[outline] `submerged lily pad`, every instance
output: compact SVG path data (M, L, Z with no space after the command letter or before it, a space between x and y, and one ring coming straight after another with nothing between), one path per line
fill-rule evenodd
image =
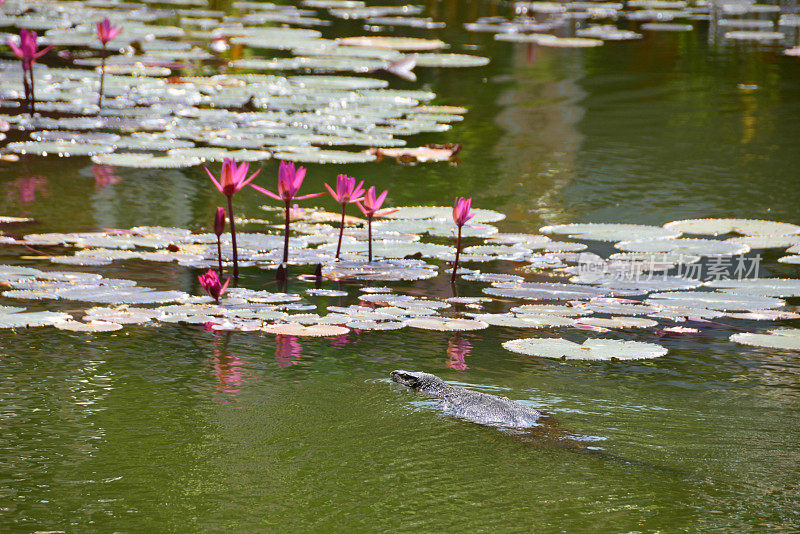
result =
M667 349L656 344L632 341L624 341L605 339L588 339L581 344L576 343L560 338L529 338L512 340L503 343L503 347L510 351L528 355L549 358L573 360L632 360L657 358L667 354Z

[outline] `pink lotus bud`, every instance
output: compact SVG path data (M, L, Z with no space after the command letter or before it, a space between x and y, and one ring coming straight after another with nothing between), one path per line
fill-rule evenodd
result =
M472 198L457 197L455 201L453 211L453 219L456 225L460 227L474 217L475 213L470 211Z
M225 227L226 216L226 212L224 208L218 207L215 215L214 226L214 231L215 235L219 238L224 231Z

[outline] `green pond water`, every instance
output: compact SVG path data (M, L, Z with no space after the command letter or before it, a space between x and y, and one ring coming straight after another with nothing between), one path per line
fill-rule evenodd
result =
M669 348L667 357L638 362L564 362L513 354L499 344L532 333L497 327L459 334L408 329L287 342L260 333L213 333L192 325L160 325L92 335L41 328L0 334L0 530L8 532L62 531L71 532L795 532L800 526L799 361L796 352L745 347L726 341L732 330L712 330L700 338L647 338ZM455 195L473 196L473 205L506 212L500 231L535 232L543 225L565 222L621 222L659 224L683 217L748 217L799 223L800 63L770 47L710 42L705 24L692 33L651 33L640 41L612 43L590 50L545 49L492 41L491 34L468 34L460 26L498 8L493 3L430 3L425 14L448 23L446 31L396 30L397 35L440 36L458 50L492 57L490 66L472 69L418 69L419 83L392 80L392 87L429 89L439 94L434 103L469 107L465 120L446 133L414 136L408 144L462 142L461 162L400 166L392 160L356 166L310 165L304 191L316 191L342 171L389 191L388 205L450 204ZM0 166L0 214L37 218L24 232L77 231L155 224L207 230L221 198L199 167L185 170L117 169L121 183L95 190L89 158L30 158ZM428 371L470 387L524 401L557 417L560 426L602 448L602 453L578 451L447 418L431 402L388 381L389 371L398 368ZM195 271L167 264L116 262L109 267L77 268L199 294ZM450 297L451 288L444 275L425 282L387 284L416 294ZM28 250L0 246L0 264L43 265ZM246 191L235 197L239 213L258 217L265 197ZM245 269L241 286L270 289L270 273ZM339 22L322 30L328 35L359 34L361 22ZM772 262L768 275L796 277L796 267ZM264 163L260 183L272 185L278 163ZM481 286L459 281L460 295L479 295ZM453 362L452 347L469 347L463 362ZM563 336L584 340L586 333L564 332ZM339 304L339 299L319 299L320 305ZM292 281L289 291L309 287Z

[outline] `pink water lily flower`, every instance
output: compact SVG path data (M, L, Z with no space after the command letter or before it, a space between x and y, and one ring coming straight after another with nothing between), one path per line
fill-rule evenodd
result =
M454 203L453 214L453 219L456 225L460 227L464 225L475 216L475 212L470 212L472 198L468 198L458 197Z
M248 178L249 164L245 162L239 165L233 159L225 158L223 164L219 182L208 169L204 166L206 172L218 191L227 197L228 205L228 209L227 213L230 224L231 232L231 240L233 255L233 275L234 281L238 280L239 275L238 262L238 256L232 199L233 195L249 184L260 172L260 169L254 173Z
M35 114L35 94L33 70L33 63L39 58L48 52L53 46L49 46L39 51L37 43L37 34L24 28L20 30L19 45L9 38L7 42L13 53L22 61L23 75L23 84L26 101L28 102L30 114Z
M364 215L368 217L368 218L384 216L396 212L392 209L379 211L388 193L388 189L376 197L376 191L374 185L367 190L367 192L362 201L359 201L357 205Z
M371 224L373 218L388 215L398 210L390 209L379 211L388 193L388 189L376 197L376 191L374 185L367 190L362 201L357 202L358 207L367 218L368 228L368 262L372 263L372 248L371 243L372 239Z
M272 192L254 184L250 184L254 189L272 198L289 203L293 200L301 200L321 196L325 193L317 193L299 196L297 194L304 180L306 173L306 169L302 167L295 168L294 163L290 162L281 161L279 166L278 195Z
M122 27L112 25L109 19L105 18L104 20L96 25L97 35L100 41L105 45L112 40L122 31Z
M288 264L289 237L291 202L294 200L301 200L321 196L326 193L316 193L300 196L296 196L302 184L306 174L306 169L302 167L295 168L294 163L290 162L281 161L279 166L278 189L278 195L272 192L254 184L249 184L252 188L270 197L284 202L285 206L285 225L284 248L282 263ZM284 270L279 269L278 272L279 277L283 276Z
M356 185L356 179L340 173L337 177L336 188L335 192L327 183L324 185L332 197L340 204L344 204L361 201L365 192L362 187L364 182L363 180Z
M219 302L219 298L224 294L230 281L229 277L223 285L220 279L216 272L210 269L204 274L198 276L198 280L202 288L217 302Z
M458 266L458 262L460 254L462 231L462 227L471 219L475 216L475 212L470 212L472 199L470 198L457 197L455 200L452 214L454 222L458 228L458 233L455 258L452 275L451 276L451 283L454 283Z
M11 38L7 39L7 43L11 48L13 53L22 61L24 69L29 69L36 59L40 58L50 50L52 45L37 51L38 46L37 43L38 37L36 33L23 28L20 30L19 45L16 44Z
M336 192L326 183L324 185L335 200L340 203L342 207L342 211L339 236L336 254L336 259L339 259L345 221L346 204L357 202L363 199L364 192L363 185L363 180L356 185L356 179L340 173L337 177L336 188Z
M112 40L122 31L122 27L113 26L107 17L101 22L97 24L97 35L102 45L102 55L100 79L100 87L98 95L98 108L102 107L105 68L107 52L107 43Z
M260 170L253 173L248 179L247 174L249 170L249 163L245 162L237 165L234 159L224 158L220 179L218 182L206 166L203 167L218 190L227 197L231 197L236 193L249 184L260 172Z

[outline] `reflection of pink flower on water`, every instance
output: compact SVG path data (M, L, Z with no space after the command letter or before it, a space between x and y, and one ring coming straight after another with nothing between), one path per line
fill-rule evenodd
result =
M299 364L300 356L302 351L302 347L297 337L288 335L276 335L276 360L281 367L286 367Z
M239 390L238 387L245 383L243 366L246 362L222 349L218 345L218 340L215 335L214 346L214 355L211 359L215 374L218 380L218 390L229 394L235 397Z
M467 340L456 335L452 337L448 343L447 354L449 358L446 362L447 365L453 369L461 371L469 368L466 363L466 358L470 353L472 346Z
M36 176L18 178L10 182L7 187L7 198L12 199L16 196L22 204L27 204L36 200L36 195L37 191L44 197L49 197L49 192L47 188L48 182L47 178Z
M214 357L214 366L217 377L221 384L238 386L243 383L243 376L241 364L243 363L241 359L233 355L220 353ZM223 387L222 389L227 389Z
M95 179L95 185L96 189L102 189L110 185L115 185L121 182L121 178L114 174L114 170L112 167L105 165L94 165L92 168L92 173Z
M344 334L331 338L331 346L338 348L342 348L348 343L348 339L349 332Z

